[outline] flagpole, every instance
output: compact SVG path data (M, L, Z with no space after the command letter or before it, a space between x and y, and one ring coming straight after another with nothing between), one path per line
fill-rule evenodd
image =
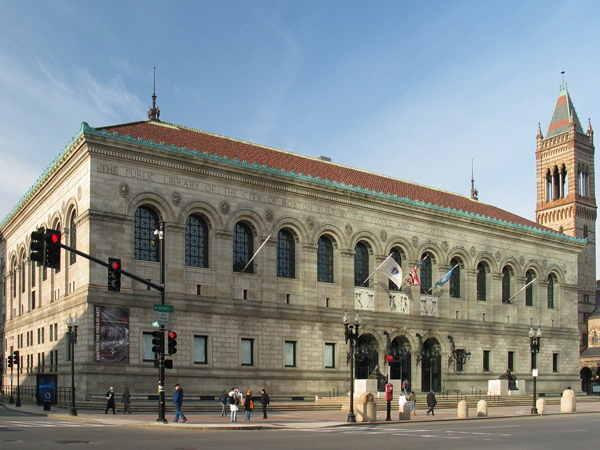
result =
M528 287L535 281L537 280L537 277L536 277L517 292L512 296L508 299L507 299L506 303L510 303L511 300L522 291Z
M244 272L247 267L248 267L255 257L260 251L270 238L271 238L272 234L272 232L265 240L262 244L254 254L243 269L242 270L241 272Z
M387 260L391 258L393 254L390 254L373 272L364 280L362 284L364 285L375 273Z
M429 289L429 291L432 291L433 289L438 287L438 283L449 273L453 271L458 265L457 263L456 265L451 268L444 276Z
M409 271L407 276L403 279L402 284L399 288L401 291L403 287L405 282L410 278L412 271L421 266L424 261L428 258L428 255L425 255L425 257L410 271Z

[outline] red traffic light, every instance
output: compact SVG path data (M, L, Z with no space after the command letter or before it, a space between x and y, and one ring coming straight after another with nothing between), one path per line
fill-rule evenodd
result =
M57 234L52 234L51 237L52 242L54 243L58 243L60 238L59 237Z
M113 270L117 270L120 269L120 265L119 262L112 262L112 265L111 266Z
M172 339L176 339L177 337L177 333L173 331L169 332L169 338Z
M389 363L391 363L394 359L395 358L391 355L387 355L386 357L386 361Z

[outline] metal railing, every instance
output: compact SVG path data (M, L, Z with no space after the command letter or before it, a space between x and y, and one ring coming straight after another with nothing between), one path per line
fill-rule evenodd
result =
M338 398L339 396L339 391L340 387L338 386L335 387L328 391L328 397L330 400L334 398Z
M10 386L4 386L4 403L8 402L11 396L12 396L15 401L18 393L22 401L29 403L37 403L37 386L20 386L18 389L15 385L11 388ZM72 391L70 387L58 387L56 390L56 396L55 400L57 404L64 404L66 405L71 403L71 393Z

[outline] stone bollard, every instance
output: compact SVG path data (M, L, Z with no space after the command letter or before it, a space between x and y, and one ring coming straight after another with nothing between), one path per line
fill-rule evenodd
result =
M545 413L546 405L546 400L543 398L539 398L536 402L536 407L538 411L538 414L541 415Z
M576 412L576 402L575 393L572 389L568 389L563 392L561 399L560 410L561 413L569 413Z
M466 401L467 400L463 400L458 403L458 418L468 418L468 405Z
M411 416L410 403L406 402L402 403L404 404L400 404L399 413L399 420L403 421L407 420L411 420Z
M357 403L356 412L356 422L367 422L367 415L366 406L368 402L373 402L373 393L363 392L360 397Z
M365 421L370 422L376 422L377 420L377 405L374 401L370 401L365 404Z
M477 407L477 417L487 417L488 415L488 408L487 401L482 399L478 402Z

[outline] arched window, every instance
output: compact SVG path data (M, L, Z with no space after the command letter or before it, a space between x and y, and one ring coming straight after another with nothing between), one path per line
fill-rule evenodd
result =
M287 230L283 229L278 232L277 243L277 276L285 278L295 278L295 241L293 235Z
M21 293L25 293L26 283L26 273L25 264L26 257L25 259L25 254L21 254L21 270L20 277L21 289Z
M32 261L31 264L31 287L34 288L36 284L36 263Z
M194 267L207 268L208 267L208 227L206 221L201 217L197 215L190 215L186 220L185 243L185 265Z
M547 301L548 307L550 309L554 309L555 305L555 278L553 274L548 275L547 297Z
M354 285L358 287L363 286L364 281L366 280L369 275L369 252L365 244L360 242L355 245L354 272Z
M526 306L533 306L533 283L526 288ZM535 277L535 273L531 270L526 271L526 285L532 282L532 281Z
M508 301L510 297L510 288L511 290L510 281L511 283L510 276L510 272L508 268L504 267L502 271L502 303L508 303Z
M17 294L17 286L18 280L17 267L18 267L16 259L13 259L11 266L12 277L11 278L11 284L12 298L16 298Z
M482 301L486 301L487 299L486 293L487 287L487 272L486 268L484 264L480 262L477 267L477 300Z
M421 294L430 294L432 287L432 259L430 255L423 254L421 258L422 263L420 269Z
M401 255L398 249L394 248L391 252L392 258L401 268L402 264ZM402 286L397 286L390 278L389 283L389 290L394 291L399 291L401 287Z
M550 170L548 169L546 176L546 199L547 203L552 201L552 176Z
M334 267L333 246L331 240L325 236L321 236L318 241L317 258L317 280L321 282L334 283Z
M59 261L59 265L57 269L55 269L54 273L57 274L60 272L61 268L60 260L62 260L62 247L59 251L61 252L61 257ZM60 231L61 229L61 225L58 221L54 227L55 230ZM61 240L62 238L62 233L61 235Z
M249 264L245 271L244 268L253 255L253 235L252 231L248 225L242 222L237 222L234 228L233 239L233 270L236 272L254 273L253 268L253 264Z
M76 226L75 222L76 218L76 213L73 211L70 218L69 233L69 247L76 249ZM76 262L76 254L73 252L69 252L69 260L71 266Z
M460 263L456 258L452 258L450 264L453 269L451 274L449 283L450 283L449 291L450 297L455 298L460 298L461 290L460 280L461 276L460 271Z
M159 221L158 216L154 210L147 206L141 206L135 211L134 232L134 259L144 261L159 262L158 247L158 238L154 236L154 232L159 229Z

